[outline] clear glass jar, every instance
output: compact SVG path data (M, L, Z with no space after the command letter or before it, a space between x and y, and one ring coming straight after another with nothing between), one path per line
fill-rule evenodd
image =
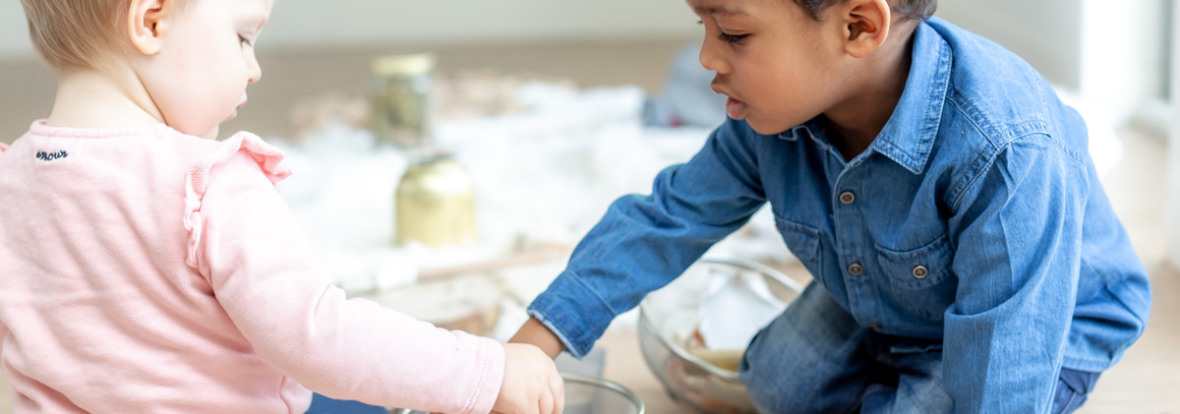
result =
M370 68L373 78L371 101L371 112L372 130L379 145L392 145L402 148L420 148L430 144L432 118L430 102L431 74L438 58L432 53L409 54L381 56L372 60Z

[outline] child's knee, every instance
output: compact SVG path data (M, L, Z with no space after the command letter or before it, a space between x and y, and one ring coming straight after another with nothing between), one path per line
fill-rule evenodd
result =
M852 372L857 370L856 364L841 366L823 363L804 354L794 352L789 348L765 339L765 331L756 337L745 354L740 368L739 377L746 387L754 404L760 412L822 413L841 412L855 406L859 394L864 386L857 381L846 381L857 376Z

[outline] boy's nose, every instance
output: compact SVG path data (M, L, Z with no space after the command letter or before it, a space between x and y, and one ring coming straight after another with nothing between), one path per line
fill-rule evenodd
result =
M716 72L720 74L728 73L728 65L713 52L708 40L700 47L699 60L703 68L707 70Z

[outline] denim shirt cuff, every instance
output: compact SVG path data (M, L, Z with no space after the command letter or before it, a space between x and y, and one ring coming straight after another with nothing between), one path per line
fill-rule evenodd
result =
M576 274L567 271L558 276L545 292L539 295L528 308L528 314L537 319L558 337L571 355L579 359L589 352L615 315L613 311L601 300L596 300L600 297L585 285Z

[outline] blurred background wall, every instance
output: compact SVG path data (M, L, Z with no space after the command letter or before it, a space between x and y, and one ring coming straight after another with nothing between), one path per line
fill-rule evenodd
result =
M278 0L264 34L265 48L270 52L329 48L431 44L484 44L571 40L618 39L642 37L680 38L695 34L697 18L680 0L606 0L586 1L564 0L455 0L433 1L345 0L339 1L307 0ZM31 57L33 52L28 45L25 21L18 0L5 0L0 5L0 57Z
M1141 0L1115 3L1096 0L1027 0L945 1L939 3L938 15L991 39L1019 54L1053 83L1068 91L1072 91L1096 106L1115 124L1133 120L1150 123L1159 131L1163 131L1160 105L1169 94L1170 25L1172 0Z

